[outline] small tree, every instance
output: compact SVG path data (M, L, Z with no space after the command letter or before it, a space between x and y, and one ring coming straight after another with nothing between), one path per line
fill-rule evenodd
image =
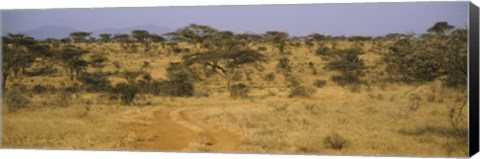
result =
M194 64L198 64L211 68L209 69L221 76L225 79L228 91L231 85L232 80L232 76L236 70L243 66L251 64L255 64L259 62L265 62L267 58L263 55L253 50L245 49L247 50L229 51L212 51L200 53L184 56L184 62L188 67Z
M276 67L277 68L277 72L280 72L286 77L290 76L292 72L291 70L290 59L286 58L288 57L283 57L281 58L280 58Z
M110 43L112 40L112 34L99 34L100 38L100 41L104 43Z
M77 47L73 46L67 46L63 48L58 56L62 63L64 68L65 68L70 77L70 80L72 81L74 80L74 76L75 74L78 78L81 72L85 70L88 65L88 63L80 58L86 53L86 51Z
M69 35L72 40L76 43L87 43L92 33L90 32L71 32L73 33L69 33L71 34Z

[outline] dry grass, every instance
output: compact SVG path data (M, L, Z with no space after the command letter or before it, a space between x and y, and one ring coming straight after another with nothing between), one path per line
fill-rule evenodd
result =
M228 130L239 136L241 144L238 151L253 153L305 153L328 154L421 156L466 156L467 145L465 132L468 122L461 122L459 128L452 128L448 115L450 106L460 104L465 95L464 91L442 88L438 82L427 83L418 87L406 85L383 83L371 83L369 87L361 85L356 88L357 92L339 86L329 79L336 73L323 70L325 62L303 47L291 50L289 57L292 63L293 76L300 77L304 85L312 86L317 79L326 79L326 84L318 89L309 97L297 97L289 98L289 90L285 85L283 76L275 72L275 78L265 79L265 75L275 71L276 62L281 56L272 52L272 48L267 45L266 55L272 59L264 65L266 70L251 74L252 80L240 79L252 87L247 98L232 99L224 87L224 81L218 76L196 83L197 97L178 98L143 95L131 106L122 106L118 103L108 101L100 94L82 92L68 97L69 102L67 107L59 107L61 101L57 101L60 92L40 94L25 93L31 100L28 108L10 113L4 105L2 140L5 147L78 149L135 149L135 144L155 139L159 134L146 135L133 130L127 126L132 123L139 125L152 126L152 112L168 108L176 109L181 108L198 110L205 121L220 128ZM181 56L168 54L163 50L156 50L162 54L147 55L139 53L122 53L117 45L105 52L110 61L103 71L116 72L112 61L118 61L122 66L121 70L140 70L145 61L149 62L151 67L144 68L154 79L165 78L166 74L165 69L170 62L181 61ZM10 79L9 83L21 83L29 87L39 84L52 84L58 87L70 84L66 75L60 75L53 77L22 77ZM185 150L202 151L215 151L215 146L210 145L211 140L200 133ZM378 75L382 68L373 66L379 58L376 54L369 52L362 56L372 68L370 75ZM318 73L314 76L307 66L308 61L314 63ZM123 78L113 75L110 79L113 83L126 82ZM337 141L342 147L333 146ZM348 44L339 43L340 48ZM98 53L101 47L94 47ZM379 78L368 76L364 78Z

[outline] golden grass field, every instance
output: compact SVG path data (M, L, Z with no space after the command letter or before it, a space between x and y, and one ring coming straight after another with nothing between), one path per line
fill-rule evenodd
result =
M452 126L449 116L449 110L452 106L459 105L466 99L466 90L453 89L442 87L440 80L417 86L395 83L372 82L369 87L361 85L357 88L341 87L329 78L336 72L323 70L324 61L304 47L292 47L286 55L276 54L269 45L268 50L263 53L269 58L263 71L248 71L253 69L246 67L240 80L254 87L250 89L249 97L244 99L234 99L229 96L222 78L214 76L205 81L195 83L195 90L197 94L193 97L165 97L141 94L132 105L127 106L115 101L109 101L102 93L92 93L64 94L57 92L38 94L29 91L23 92L31 101L28 107L11 113L3 101L2 122L2 147L19 148L113 150L215 152L295 154L302 153L328 155L437 156L467 156L467 120L462 121L459 127L466 133L458 133ZM166 68L170 62L181 62L181 55L165 54L146 55L142 53L123 53L118 45L110 44L91 44L88 49L92 54L104 52L109 59L102 71L116 71L111 62L118 61L122 66L119 70L140 70L145 61L150 62L150 67L144 68L154 79L165 78ZM302 83L315 91L311 97L289 97L289 91L281 74L275 71L278 59L285 55L291 60L293 76L300 78ZM47 76L28 77L20 75L9 79L7 89L15 83L21 83L30 88L37 84L51 84L58 88L72 83L61 67L56 66L59 70L60 75L51 77ZM367 52L360 57L366 61L367 67L371 68L364 78L369 81L375 81L386 76L379 61L381 56L369 50L370 45L366 44L363 49ZM313 82L318 79L327 81L326 85L320 88L313 87ZM307 62L312 62L318 72L315 76L307 66ZM265 75L272 72L276 75L273 81L264 80ZM122 77L110 77L113 83L124 82ZM49 63L38 60L30 69ZM349 43L340 41L339 46L348 47ZM251 80L246 79L248 73ZM93 67L87 71L94 71ZM156 51L163 52L162 48Z

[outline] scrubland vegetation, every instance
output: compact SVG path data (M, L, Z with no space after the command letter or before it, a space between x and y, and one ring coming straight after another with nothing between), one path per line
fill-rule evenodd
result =
M293 37L284 32L270 31L263 34L237 33L217 30L208 26L193 24L163 35L156 35L144 30L135 30L130 34L101 34L99 39L93 38L89 32L75 32L63 39L36 40L23 34L9 34L3 37L3 60L2 147L72 149L190 151L269 153L293 153L414 156L467 156L467 29L455 28L444 22L438 22L421 35L394 33L377 37L353 36L329 36L316 33L303 37Z

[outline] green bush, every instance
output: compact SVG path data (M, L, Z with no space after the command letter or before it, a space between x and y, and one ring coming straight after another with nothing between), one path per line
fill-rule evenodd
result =
M106 91L111 87L110 83L111 83L108 79L106 74L97 72L98 73L86 73L79 77L79 81L81 81L85 86L85 90L91 92Z
M169 80L156 81L152 83L152 93L157 95L166 96L188 97L193 96L194 94L194 87L187 73L183 71L179 71L181 72L177 72L170 74L169 75Z
M283 57L278 60L278 63L276 67L277 68L277 72L280 72L281 73L286 77L290 75L291 75L292 71L291 70L290 59L286 58L288 57Z
M360 77L364 76L364 72L365 66L364 61L359 58L359 55L362 53L360 49L356 48L352 48L354 49L348 49L342 50L336 54L334 59L325 65L325 69L330 70L337 71L341 73L342 74L338 75L332 76L332 80L342 86L349 85L354 85L359 84L363 82L360 78Z
M32 91L38 94L40 94L46 92L47 90L46 86L40 85L42 84L39 84L35 85L32 89Z
M326 85L326 81L324 80L316 80L313 85L318 88L321 88Z
M271 72L267 74L266 74L263 79L267 81L271 82L275 80L275 73Z
M239 83L231 86L229 92L230 90L230 96L234 98L247 98L248 96L248 86L242 83Z
M125 83L119 83L113 88L113 92L116 94L119 94L121 99L123 103L127 105L131 104L134 100L139 90L136 86Z

